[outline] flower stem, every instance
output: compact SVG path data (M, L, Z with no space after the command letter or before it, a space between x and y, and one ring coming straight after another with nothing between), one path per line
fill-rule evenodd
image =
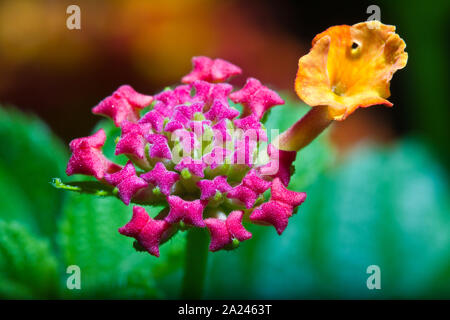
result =
M332 120L329 115L327 106L315 106L308 113L295 123L288 129L281 134L275 139L274 144L278 149L286 151L298 151L308 145L312 141L331 124Z
M206 270L208 254L208 245L209 241L206 229L191 228L187 232L187 236L185 266L182 293L182 297L185 299L201 299L202 297L204 286Z

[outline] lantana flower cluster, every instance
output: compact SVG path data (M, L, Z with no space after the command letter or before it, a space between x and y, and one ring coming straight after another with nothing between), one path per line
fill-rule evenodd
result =
M135 248L146 251L155 256L159 256L159 246L179 231L191 228L208 228L211 238L209 249L213 251L236 248L240 242L250 239L253 235L243 226L247 223L273 226L279 235L286 229L289 219L306 197L305 193L288 190L292 164L296 156L296 151L283 151L268 142L268 136L261 119L270 108L285 103L278 94L254 78L248 78L243 88L236 90L227 81L230 77L241 74L240 68L224 60L196 56L193 60L193 70L181 79L182 84L165 90L153 96L138 93L131 86L123 85L93 108L92 113L109 117L121 131L121 135L116 141L115 155L124 155L129 159L125 166L114 163L103 154L102 148L106 140L105 130L101 129L91 136L75 139L70 144L72 155L67 166L66 175L81 174L93 176L101 182L114 188L114 193L127 205L133 202L142 205L163 205L164 209L152 218L142 206L134 206L131 220L118 230L121 234L135 239Z

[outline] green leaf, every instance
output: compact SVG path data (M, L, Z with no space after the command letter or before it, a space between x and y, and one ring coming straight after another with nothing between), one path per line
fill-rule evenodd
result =
M161 258L156 258L145 252L136 252L133 246L134 239L120 235L117 230L130 220L133 208L124 205L120 200L110 197L97 197L69 192L67 202L64 207L63 218L60 229L61 233L60 243L62 248L65 265L77 265L81 268L82 280L82 291L75 290L64 292L68 298L150 298L170 296L175 296L180 285L181 276L180 269L183 260L184 240L183 234L177 234L174 239L161 246ZM145 207L153 217L163 208L159 207Z
M4 298L13 299L46 298L55 298L57 295L59 276L57 272L57 263L56 259L52 254L48 242L32 236L29 231L17 223L0 220L0 272L1 276L0 287L0 297Z
M63 195L48 184L49 179L54 176L63 176L67 158L66 150L58 139L53 136L45 124L35 117L23 114L11 108L5 109L0 107L0 143L2 147L0 151L0 191L4 200L0 202L0 218L10 221L17 220L28 224L33 232L50 237L56 232L56 220L62 201Z

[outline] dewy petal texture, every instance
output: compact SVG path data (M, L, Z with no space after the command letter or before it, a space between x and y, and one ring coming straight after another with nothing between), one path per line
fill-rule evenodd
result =
M389 83L395 71L404 67L407 61L407 54L404 50L406 46L404 42L395 32L395 27L382 24L377 21L371 21L356 24L352 26L343 25L331 27L314 38L311 51L299 60L299 67L295 83L295 88L298 95L303 101L312 106L329 105L329 116L335 120L343 120L359 107L366 107L378 104L393 106L386 98L390 97Z
M162 162L158 162L152 170L146 173L139 176L146 181L158 187L159 187L160 191L165 195L169 195L171 191L172 186L179 180L179 176L176 172L168 171Z
M98 114L106 116L112 119L117 127L120 127L123 121L127 120L135 122L139 119L139 110L147 106L153 101L153 97L137 93L131 86L123 85L116 90L112 95L103 100L91 110L94 114Z
M72 155L68 163L66 170L66 174L69 176L75 174L91 175L98 179L102 179L106 173L111 173L120 170L120 166L116 165L110 161L103 155L102 150L106 137L104 130L102 128L94 134L90 136L72 140L69 145L72 152Z
M125 167L120 171L113 174L105 174L105 180L112 185L116 186L118 189L118 194L120 199L127 205L129 204L132 198L139 190L147 187L148 183L144 180L136 175L136 171L132 162L129 160Z
M250 220L257 223L263 223L273 225L280 236L284 230L285 230L288 224L288 220L292 215L294 209L306 200L306 193L287 190L282 183L279 178L273 179L271 190L272 194L269 202L263 204L252 212L250 216Z
M249 78L246 83L243 89L237 91L230 94L230 98L233 102L238 103L242 103L245 107L244 111L244 115L252 114L256 116L260 120L266 111L276 105L281 105L285 103L283 99L274 91L261 84L260 81L254 78Z
M240 74L242 72L240 68L224 60L220 59L215 59L213 60L207 57L200 56L192 58L193 69L190 73L182 78L182 83L191 83L197 80L202 80L212 82L216 82L223 81L227 79L232 76Z
M205 227L205 224L203 220L203 216L204 204L200 200L188 201L184 200L177 196L168 196L167 200L170 207L170 210L165 220L170 223L175 223L181 221L187 224L198 227Z
M159 258L159 246L164 233L170 228L170 224L163 220L155 220L150 217L143 207L133 206L133 215L130 221L124 226L118 229L120 233L126 236L135 238L140 245L151 254Z
M233 239L236 239L240 241L244 241L250 239L253 235L245 229L242 224L243 211L232 211L225 220L217 218L211 218L205 219L205 223L210 233L211 237L211 241L209 247L210 251L217 251L224 248L232 243Z

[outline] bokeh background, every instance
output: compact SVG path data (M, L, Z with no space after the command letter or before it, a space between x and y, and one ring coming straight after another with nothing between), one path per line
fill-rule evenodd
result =
M308 192L308 198L280 238L273 229L250 227L255 237L235 251L209 254L206 298L450 298L450 209L448 173L450 162L448 118L450 1L340 1L325 4L319 1L217 0L117 0L101 1L1 0L0 5L0 105L0 248L0 298L175 298L179 297L184 257L184 236L180 235L162 247L160 259L133 251L130 240L117 234L117 228L127 222L132 211L116 199L67 194L53 189L49 182L54 177L65 179L64 169L69 155L67 144L73 138L90 134L100 119L90 113L90 109L122 84L130 84L139 92L153 94L176 82L191 69L190 57L200 55L224 58L242 67L245 73L231 81L240 87L250 75L282 92L288 103L272 112L266 127L285 129L308 109L293 94L293 85L299 57L307 53L314 35L335 24L353 24L367 19L371 14L366 12L369 5L379 5L382 23L397 25L397 31L406 42L409 59L407 67L396 73L391 85L393 108L375 107L357 111L344 122L336 124L299 155L291 189ZM66 289L66 266L78 264L82 271L82 290ZM81 30L67 30L66 7L77 3L81 9ZM368 265L380 265L382 290L367 290Z

